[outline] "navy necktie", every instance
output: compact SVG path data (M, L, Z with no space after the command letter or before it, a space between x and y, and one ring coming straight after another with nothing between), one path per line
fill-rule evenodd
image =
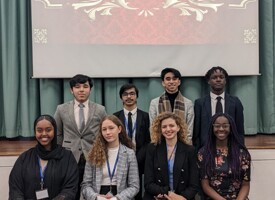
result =
M132 137L133 132L132 127L132 114L130 111L128 114L128 132L129 130L128 134L131 139Z
M221 101L222 97L219 96L215 99L217 99L216 108L216 113L223 113L223 110Z

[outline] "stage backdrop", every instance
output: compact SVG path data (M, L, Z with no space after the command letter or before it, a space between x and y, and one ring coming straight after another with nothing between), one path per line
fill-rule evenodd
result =
M31 0L32 16L33 77L42 78L62 78L71 77L78 73L88 74L94 77L154 77L159 76L160 70L165 67L174 67L180 70L184 76L203 76L210 67L219 65L225 67L230 75L259 75L259 50L258 27L258 0L252 0L84 0Z

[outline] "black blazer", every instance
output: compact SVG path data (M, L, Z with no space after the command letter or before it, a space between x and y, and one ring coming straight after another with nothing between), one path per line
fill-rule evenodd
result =
M145 159L146 153L146 148L148 143L149 145L150 141L150 137L149 126L150 128L149 114L139 109L137 109L136 133L135 137L136 145L136 154L139 167L139 172L143 174L144 168ZM123 109L113 114L116 116L121 120L125 127L125 117Z
M195 112L194 127L192 141L193 139L193 144L196 148L197 152L206 142L208 137L208 133L212 116L211 105L211 99L210 94L202 98L195 100L194 110ZM242 141L244 145L244 123L243 106L241 102L238 97L232 96L226 93L225 94L225 113L229 114L235 121L237 128L239 134L240 134Z
M174 187L175 193L181 195L187 199L194 199L195 196L199 189L199 181L198 168L196 163L197 159L196 153L194 147L183 143L178 141L177 146L175 157L173 172L173 177ZM144 200L151 200L159 194L168 194L169 189L169 180L167 158L167 149L165 140L163 140L161 144L157 145L152 144L148 145L146 157L145 167L144 178L145 189Z

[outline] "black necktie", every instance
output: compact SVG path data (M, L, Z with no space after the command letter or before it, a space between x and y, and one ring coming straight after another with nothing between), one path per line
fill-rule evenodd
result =
M132 116L131 118L132 114L130 111L128 114L128 134L131 139L132 137L132 131L133 133L132 126Z
M223 113L223 110L221 101L222 97L219 96L215 99L217 99L216 108L216 113Z
M79 104L79 131L82 132L85 126L84 110L84 106L85 108L84 104L80 103L82 104Z

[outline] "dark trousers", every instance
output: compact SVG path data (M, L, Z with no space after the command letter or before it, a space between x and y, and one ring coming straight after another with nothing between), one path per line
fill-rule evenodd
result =
M79 200L80 199L81 189L81 182L82 184L85 168L86 160L84 154L81 154L78 164L79 176L78 190L76 194L75 200Z
M106 186L102 185L100 190L100 194L101 194L105 195L110 192L115 196L117 193L117 186L113 186L109 187L111 186Z

